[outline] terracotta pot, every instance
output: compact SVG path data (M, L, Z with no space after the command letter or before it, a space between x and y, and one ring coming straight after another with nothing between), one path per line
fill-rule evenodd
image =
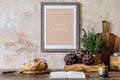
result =
M102 60L101 59L102 56L101 53L96 53L98 54L92 54L92 55L94 59L94 64L101 64Z

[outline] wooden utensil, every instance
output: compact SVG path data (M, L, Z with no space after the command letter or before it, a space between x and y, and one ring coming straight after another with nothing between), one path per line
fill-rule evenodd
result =
M110 24L106 21L103 21L102 24L103 33L101 34L103 34L105 38L105 42L106 48L107 46L110 51L111 51L110 54L111 56L113 53L114 52L118 52L119 50L119 37L114 34L109 32L108 29L108 24Z
M99 35L103 35L105 39L105 45L102 50L102 61L103 61L105 65L110 66L110 55L111 55L115 52L119 52L119 46L120 48L119 43L119 37L114 34L109 32L108 29L108 24L110 24L106 21L102 21L102 30L103 32L102 33L98 33Z

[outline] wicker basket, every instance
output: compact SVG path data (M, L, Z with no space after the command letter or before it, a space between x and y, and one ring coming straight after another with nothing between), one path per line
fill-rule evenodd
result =
M101 57L101 53L97 54L99 53L95 54L92 55L94 59L94 64L101 64L102 60L101 59L102 55Z

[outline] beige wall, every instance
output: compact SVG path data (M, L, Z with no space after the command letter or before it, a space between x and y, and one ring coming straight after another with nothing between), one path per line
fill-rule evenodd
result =
M41 15L40 6L40 2L50 1L57 2L79 2L81 5L80 9L81 13L81 27L86 29L87 30L94 28L96 33L99 32L103 31L102 30L101 24L102 20L107 20L111 23L110 28L111 32L112 32L117 35L120 36L120 0L0 0L0 68L21 68L22 64L26 59L31 58L37 57L46 59L49 65L49 68L63 68L64 66L64 62L63 60L66 53L56 52L58 53L48 53L44 52L44 53L40 51L40 39L41 31L40 33L41 26L40 13Z

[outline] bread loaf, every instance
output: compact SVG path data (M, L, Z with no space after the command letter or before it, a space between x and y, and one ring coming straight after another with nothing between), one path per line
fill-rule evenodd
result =
M23 70L26 71L38 71L47 70L48 66L46 60L37 58L33 59L30 59L26 61L25 62L23 65Z

